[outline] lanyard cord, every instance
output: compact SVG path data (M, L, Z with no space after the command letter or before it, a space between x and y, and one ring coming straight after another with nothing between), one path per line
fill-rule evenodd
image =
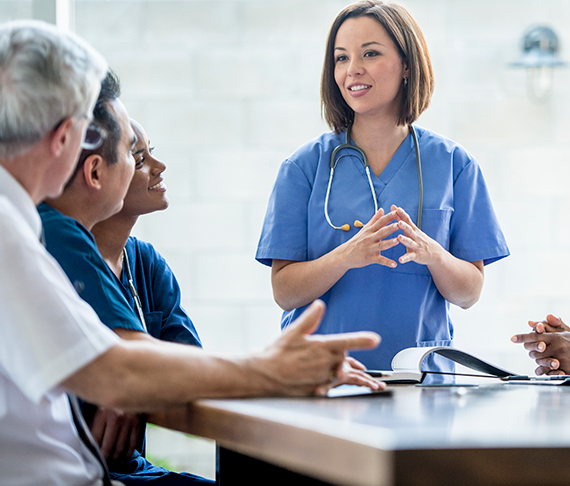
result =
M417 170L419 189L419 196L418 211L417 222L416 226L421 230L423 207L423 181L421 161L419 145L415 128L410 124L409 129L413 137L415 149L416 160L417 166Z
M67 395L70 405L73 420L79 436L85 445L94 456L103 469L103 476L102 480L104 486L112 486L109 473L109 469L105 459L99 447L95 441L86 423L81 411L77 396L69 393Z
M148 332L140 299L138 293L134 284L134 280L131 271L128 257L127 253L126 248L123 248L123 259L125 264L125 268L127 273L128 285L130 292L135 302L135 306L145 332L149 333Z

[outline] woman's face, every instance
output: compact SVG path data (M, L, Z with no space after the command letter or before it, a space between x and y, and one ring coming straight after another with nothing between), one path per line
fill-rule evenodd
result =
M124 201L122 213L134 216L138 216L167 208L169 203L166 194L167 187L163 182L162 174L166 168L165 164L155 158L152 154L153 148L149 146L150 142L142 126L132 119L131 124L137 139L133 155L135 162L135 170L131 183Z
M402 61L397 47L389 35L379 22L367 16L347 19L340 27L336 36L334 49L335 69L334 73L336 82L345 101L355 111L355 116L362 115L398 115L400 106L403 80L408 74L407 68Z

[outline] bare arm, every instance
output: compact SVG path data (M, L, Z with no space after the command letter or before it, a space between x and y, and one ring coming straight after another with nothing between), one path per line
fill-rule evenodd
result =
M396 218L394 211L385 215L382 207L367 224L351 239L316 260L301 262L282 260L273 260L272 269L272 284L275 300L280 307L287 311L306 305L325 294L349 269L362 267L374 263L392 267L396 267L396 262L382 256L380 252L399 244L396 239L384 239L398 229L396 223L387 225Z
M440 261L436 264L428 265L436 286L444 298L449 302L459 306L464 309L471 307L479 300L484 281L484 266L483 261L469 262L459 259L444 250Z
M324 313L324 304L318 300L270 346L263 352L239 358L209 353L200 348L146 339L124 340L65 380L62 385L91 403L134 411L156 411L199 398L240 397L259 395L303 395L326 392L336 378L341 382L346 379L346 351L350 349L373 348L379 343L379 335L369 332L316 336L312 334L317 328ZM383 386L361 371L351 370L350 382L377 389Z
M469 308L479 300L484 280L484 265L482 261L468 262L457 258L447 251L437 242L418 229L409 216L403 209L393 206L392 209L397 211L398 224L404 235L398 236L398 241L407 248L407 253L400 257L399 262L403 264L412 261L427 266L439 291L446 300L463 308Z

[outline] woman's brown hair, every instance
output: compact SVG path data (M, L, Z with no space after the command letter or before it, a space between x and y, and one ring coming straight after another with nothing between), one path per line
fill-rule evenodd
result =
M406 9L398 5L386 3L379 0L364 0L347 7L338 14L331 27L327 41L321 81L321 100L323 115L328 125L338 133L348 127L354 119L354 112L346 103L334 79L335 61L334 50L336 38L339 28L347 19L367 16L378 21L390 36L399 50L403 62L408 68L407 84L403 83L403 95L397 124L403 126L412 124L429 105L434 87L433 71L426 42L419 26Z

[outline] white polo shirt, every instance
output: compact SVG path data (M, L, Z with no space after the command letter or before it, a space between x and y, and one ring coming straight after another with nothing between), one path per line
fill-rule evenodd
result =
M77 435L66 394L59 386L62 381L117 343L118 336L101 323L93 309L79 297L63 271L40 243L41 221L33 202L24 188L0 165L0 483L7 486L26 485L71 485L75 486L95 484L102 475L101 466Z

